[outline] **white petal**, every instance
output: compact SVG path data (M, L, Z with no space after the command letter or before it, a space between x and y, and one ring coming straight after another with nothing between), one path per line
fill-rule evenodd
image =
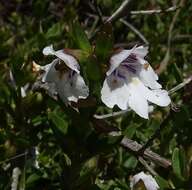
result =
M151 175L147 175L143 172L141 172L133 176L132 181L131 179L130 186L132 190L133 190L135 185L141 180L144 182L146 189L147 190L158 190L159 188L159 186L156 181Z
M123 50L118 53L114 55L110 58L110 67L106 74L108 77L118 66L119 68L119 66L122 62L123 61L133 52L136 46L135 45L132 49L128 50Z
M134 81L136 79L134 79L133 78L133 82L129 83L128 85L130 93L129 102L129 104L130 108L134 110L137 114L146 119L148 119L148 104L147 100L144 96L142 91L141 90L139 84L138 86L138 81Z
M169 96L167 91L165 90L158 89L156 90L151 90L145 86L144 86L142 82L138 79L139 83L138 81L138 87L142 93L143 95L148 101L158 105L159 106L165 107L169 105L171 101L170 97Z
M101 92L101 98L102 102L110 108L113 108L116 104L120 109L124 110L127 110L128 108L128 104L129 94L128 89L126 83L121 80L116 80L113 75L108 77L107 76L103 84L103 86ZM115 83L114 81L115 79Z
M62 79L56 83L57 90L60 97L64 102L72 101L77 102L79 98L80 99L86 99L89 94L89 90L85 83L83 79L80 75L76 73L71 79L69 76L71 71L67 72L68 73L63 74Z
M148 98L149 101L158 105L164 107L168 106L171 102L171 100L169 96L167 91L165 90L157 89L159 90L153 90L150 92L154 93L149 97L151 98Z
M52 82L48 82L50 83L47 83L47 88L46 88L48 95L52 97L52 98L56 98L55 97L57 94L56 84Z
M53 45L48 45L50 46L45 47L42 52L43 52L44 55L54 55L55 53L54 48L53 50Z
M79 99L86 99L88 97L89 93L88 85L87 87L83 78L80 74L75 74L72 78L72 86L73 94L74 94L73 96L77 97Z
M22 98L26 97L26 92L24 88L25 87L21 87L21 96Z
M43 82L55 82L58 78L58 73L55 68L55 66L58 62L59 64L59 59L56 59L51 62L51 63L41 67L41 70L43 70L46 72L43 74L42 81Z
M159 186L155 180L151 175L146 176L143 180L145 185L147 189L148 190L158 190L159 188Z
M145 59L143 58L147 55L148 51L148 47L140 46L135 48L134 48L132 53L136 54L136 56L142 59Z
M148 52L148 48L143 46L139 46L139 47L134 46L132 49L128 50L123 50L120 52L114 55L110 58L110 67L107 73L106 73L108 77L117 67L119 67L120 64L132 53L134 53L141 64L143 64L147 62L144 59L144 58Z
M134 80L136 81L135 83L140 92L144 98L148 100L148 101L163 107L165 107L169 105L171 101L169 95L168 97L168 92L165 90L158 89L156 90L150 90L148 87L144 86L144 85L140 80L135 78Z
M70 55L65 53L64 50L59 50L55 52L55 55L62 60L63 60L66 65L71 69L77 72L78 73L80 73L80 67L77 61L74 57Z
M145 84L143 85L150 87L152 89L158 89L162 87L157 81L158 80L158 76L157 75L154 71L150 65L148 65L147 68L142 68L140 72L139 71L139 76L140 80Z
M66 65L71 69L77 72L78 73L80 73L80 67L76 59L72 56L64 52L64 50L60 50L56 51L54 50L52 45L48 46L43 49L43 54L46 55L54 55L58 57L59 59L63 60Z

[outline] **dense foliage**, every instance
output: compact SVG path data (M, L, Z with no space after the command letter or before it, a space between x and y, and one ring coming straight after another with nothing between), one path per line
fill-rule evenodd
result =
M182 88L170 94L172 103L167 109L154 106L148 120L141 118L132 111L120 115L102 119L94 118L95 114L101 115L120 111L117 107L109 109L101 102L100 93L112 51L119 48L131 48L136 44L149 45L149 53L147 59L159 75L159 80L164 89L169 90L192 76L192 14L192 2L188 0L178 0L167 1L163 0L137 1L132 1L122 18L118 19L111 23L104 24L104 21L118 9L122 2L115 0L94 1L64 0L53 1L45 0L1 0L0 5L0 121L0 189L9 190L13 181L12 174L14 167L20 168L21 172L19 179L20 189L34 190L87 189L119 190L130 189L130 177L141 171L148 171L154 175L161 189L179 189L188 190L192 188L192 81ZM42 48L53 43L55 49L69 48L74 49L73 53L78 57L82 75L89 88L89 97L69 106L64 104L59 98L55 99L49 96L46 90L38 82L39 75L33 71L32 66L34 62L43 65L50 63L52 57L45 57L42 53ZM144 156L143 152L131 151L121 142L124 137L134 140L143 145L147 142L150 149L164 159L170 160L171 165L166 166ZM158 10L162 9L161 13L144 14L140 13L136 14L134 10ZM170 7L174 6L178 7L172 11L165 11ZM139 31L138 35L132 27ZM117 131L121 131L121 135L117 135ZM27 96L22 95L24 90ZM145 37L144 41L141 35Z

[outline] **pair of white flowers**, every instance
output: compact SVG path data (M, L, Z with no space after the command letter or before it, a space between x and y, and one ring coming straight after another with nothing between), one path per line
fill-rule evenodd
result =
M148 102L156 104L160 106L168 106L170 103L170 99L166 90L161 90L162 86L157 82L158 77L152 68L144 58L148 52L148 48L142 46L136 47L136 46L129 50L123 50L115 54L111 57L109 62L110 64L109 69L106 74L106 77L104 81L103 86L101 90L101 99L104 104L110 108L112 108L116 105L122 110L126 110L130 108L143 118L148 118L149 108ZM80 67L76 58L63 50L54 51L53 45L43 48L43 55L53 55L57 57L49 64L40 68L45 71L41 80L50 84L56 91L61 99L66 103L72 101L76 102L80 99L86 99L89 94L89 89L80 73Z

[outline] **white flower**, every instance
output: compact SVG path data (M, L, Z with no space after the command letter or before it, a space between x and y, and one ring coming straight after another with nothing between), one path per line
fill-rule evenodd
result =
M20 174L21 176L21 170L17 167L13 169L12 176L11 190L17 190L19 179Z
M133 177L130 182L130 184L131 190L137 190L137 188L140 189L139 187L142 187L144 184L144 189L149 190L158 190L160 188L156 181L151 175L147 175L143 172L141 172L137 174L133 176Z
M58 58L56 59L55 59L49 64L42 67L40 69L45 71L42 78L42 81L51 84L49 85L54 84L56 90L62 100L66 103L70 101L78 102L78 99L86 99L89 94L89 90L84 81L84 80L80 74L80 67L77 61L73 56L66 53L62 50L54 51L52 44L51 46L45 47L43 50L43 54L46 55L54 55Z
M110 60L110 67L106 74L107 75L104 82L101 92L101 98L104 104L111 108L112 108L116 105L123 110L127 110L129 107L142 117L148 119L148 102L150 102L164 107L169 105L171 101L166 90L161 90L162 86L157 82L158 78L157 74L156 74L152 68L144 58L148 52L148 48L141 46L138 47L134 47L130 50L124 50L112 56Z

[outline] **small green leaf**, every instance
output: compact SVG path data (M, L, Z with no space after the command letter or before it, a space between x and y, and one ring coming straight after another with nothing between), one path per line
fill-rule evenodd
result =
M131 138L135 135L136 131L139 126L137 124L133 124L129 126L123 131L123 133L126 137Z
M26 183L28 185L32 184L39 180L41 177L37 174L35 173L31 175L27 178Z
M52 113L49 113L48 118L52 121L54 125L63 135L67 134L68 130L68 125L64 119L60 116L54 112L50 112Z
M131 169L135 168L137 165L138 161L136 157L132 156L131 156L124 162L123 166L124 164L124 167Z
M88 39L86 34L82 28L79 23L74 23L72 26L72 37L74 41L74 42L78 47L79 48L87 52L90 52L91 50L91 46Z
M163 189L161 190L168 188L170 188L169 185L168 181L167 181L163 178L160 176L156 176L155 179L160 187L160 189Z
M51 28L49 28L46 34L46 38L53 38L59 36L62 32L62 27L60 23L58 23L54 24Z
M178 177L182 180L184 180L186 172L186 163L184 150L183 152L181 149L177 148L175 148L173 152L172 159L172 163L173 171L177 177Z

